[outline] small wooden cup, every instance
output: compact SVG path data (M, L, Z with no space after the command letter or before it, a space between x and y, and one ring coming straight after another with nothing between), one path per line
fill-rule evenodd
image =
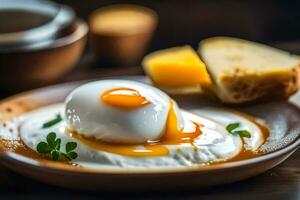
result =
M157 14L152 10L144 7L133 5L127 5L114 5L98 9L92 13L89 19L91 45L95 53L101 61L112 64L126 66L139 64L156 28L158 20Z

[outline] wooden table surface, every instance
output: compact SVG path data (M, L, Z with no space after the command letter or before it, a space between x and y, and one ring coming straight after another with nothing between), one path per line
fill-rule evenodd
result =
M242 181L236 183L209 188L193 190L183 190L179 188L174 188L174 191L154 192L149 193L136 191L135 193L124 193L100 191L99 192L77 191L57 187L44 184L19 175L1 166L0 167L0 200L9 199L39 199L43 200L50 199L56 200L69 199L137 199L151 199L155 198L164 199L179 199L183 198L194 199L228 199L232 200L239 199L253 200L260 199L270 199L275 200L279 199L290 200L300 200L300 149L290 157L290 158L280 165L258 176ZM60 82L91 78L96 78L108 76L123 75L133 75L142 74L141 67L119 68L97 68L91 56L84 56L78 68L71 73L60 80ZM0 94L2 97L7 94Z

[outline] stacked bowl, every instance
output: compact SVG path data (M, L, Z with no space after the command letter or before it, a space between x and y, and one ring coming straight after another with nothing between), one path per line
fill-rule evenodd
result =
M12 90L18 90L46 85L53 82L74 67L80 56L85 45L88 28L84 22L76 17L74 11L68 6L62 5L46 0L0 0L0 88L4 88Z

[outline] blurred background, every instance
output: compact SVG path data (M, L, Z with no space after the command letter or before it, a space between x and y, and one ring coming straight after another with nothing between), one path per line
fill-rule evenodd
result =
M300 41L300 14L299 10L300 6L300 1L294 0L263 0L192 0L187 0L183 1L175 0L133 0L129 1L119 0L87 0L83 2L79 0L56 0L57 2L66 4L72 6L80 17L87 19L90 13L97 8L107 5L121 3L128 3L146 6L157 12L159 17L159 24L153 41L150 46L149 51L190 43L195 48L200 40L207 37L223 35L243 38L268 43ZM299 50L299 42L296 49L294 50Z
M58 29L51 29L53 35L49 38L26 44L20 43L9 44L3 37L10 33L6 28L14 23L21 29L33 29L40 26L48 25L44 30L50 30L54 17L47 17L42 20L30 15L8 15L4 8L9 4L26 7L26 12L34 8L36 3L27 3L29 0L0 0L0 52L0 97L5 97L20 91L63 82L112 76L133 75L144 74L140 64L143 56L150 52L161 49L188 44L197 49L199 41L205 38L215 36L230 36L265 43L300 55L300 0L267 0L263 1L257 0L187 0L183 1L169 0L84 0L54 0L55 5L50 1L42 1L30 0L39 4L34 12L42 11L47 8L56 9L63 6L65 14L70 19ZM108 5L131 4L140 6L132 9L145 15L121 16L119 12L122 8L116 7L112 9L113 15L108 18L99 18ZM36 23L25 26L27 22Z

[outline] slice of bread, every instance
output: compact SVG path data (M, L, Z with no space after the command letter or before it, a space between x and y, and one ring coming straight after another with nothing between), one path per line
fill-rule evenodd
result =
M211 81L207 71L204 63L200 59L196 51L190 46L186 45L187 46L176 47L157 51L146 56L143 60L142 64L145 72L155 85L162 89L171 94L182 94L199 93L207 88L211 87Z
M297 91L299 86L300 66L300 58L284 51L280 50L261 44L240 39L225 37L215 37L201 41L199 47L199 52L210 73L213 83L214 90L216 94L222 102L235 104L248 102L258 100L273 99L285 99Z

